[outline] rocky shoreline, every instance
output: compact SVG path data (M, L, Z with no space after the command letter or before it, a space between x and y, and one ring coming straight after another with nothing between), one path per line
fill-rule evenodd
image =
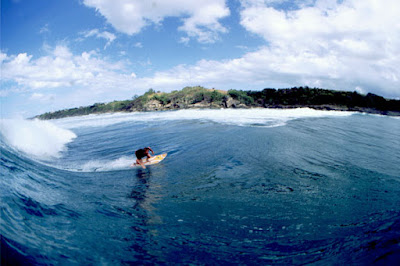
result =
M321 89L300 88L284 89L277 90L273 89L265 89L262 91L239 91L235 90L225 91L205 88L198 86L196 87L187 87L179 91L174 91L170 93L155 92L151 89L142 96L135 96L132 100L118 101L107 103L99 103L89 106L69 109L46 113L35 117L41 119L54 119L73 116L119 112L141 112L162 111L186 109L216 109L235 108L239 109L258 108L283 109L304 108L309 108L318 110L335 111L346 111L393 116L400 116L400 100L389 100L373 94L361 95L355 92L325 90Z
M129 112L144 112L163 111L185 109L224 109L228 108L241 109L259 108L278 109L285 109L308 108L317 110L332 111L344 111L365 113L372 114L384 115L393 116L400 116L400 112L394 111L383 111L371 108L359 107L338 106L334 105L275 105L253 106L249 106L244 104L239 101L230 97L226 100L221 103L216 103L203 101L195 104L182 103L168 104L165 105L160 102L161 101L155 100L150 101L143 106L144 107L139 109L133 108L126 111Z
M219 103L217 102L211 102L203 101L195 103L183 102L164 104L160 101L156 100L152 100L148 102L141 108L133 108L128 111L161 111L181 109L209 109L232 108L252 108L244 104L237 100L235 100L231 97L227 97L227 99Z

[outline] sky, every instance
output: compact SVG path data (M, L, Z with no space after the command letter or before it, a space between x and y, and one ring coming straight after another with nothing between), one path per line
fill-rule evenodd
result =
M400 1L394 0L161 0L1 0L1 76L0 105L2 118L29 117L46 112L118 100L125 100L144 93L151 88L157 91L168 92L190 86L200 86L224 90L261 90L265 88L288 88L296 86L306 86L337 90L356 91L363 94L370 93L400 100Z

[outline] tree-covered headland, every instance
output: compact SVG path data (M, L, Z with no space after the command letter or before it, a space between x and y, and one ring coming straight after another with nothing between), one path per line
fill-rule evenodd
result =
M296 87L288 89L273 89L267 88L260 91L254 91L232 90L224 91L195 86L197 87L186 87L179 91L173 91L168 93L162 92L157 92L151 89L141 96L134 96L131 100L115 101L108 103L97 103L90 106L69 109L46 113L36 117L43 119L53 119L72 116L116 112L155 111L195 108L250 108L254 107L271 108L293 108L306 107L323 110L330 110L353 111L400 116L400 100L386 99L383 97L370 93L363 95L356 92L329 90L316 88L302 87Z

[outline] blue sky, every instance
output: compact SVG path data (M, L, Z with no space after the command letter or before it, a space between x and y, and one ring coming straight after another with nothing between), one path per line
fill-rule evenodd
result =
M150 88L166 92L196 85L226 90L232 89L257 90L298 86L305 86L373 93L390 98L400 98L400 4L397 0L226 0L156 0L150 1L132 0L1 0L1 87L0 96L2 117L28 117L45 112L109 101L129 99L135 95L140 95Z

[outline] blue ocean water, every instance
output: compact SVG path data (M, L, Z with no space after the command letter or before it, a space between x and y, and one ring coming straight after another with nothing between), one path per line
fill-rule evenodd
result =
M0 204L1 255L2 265L19 263L30 264L96 265L155 264L282 264L335 264L366 264L389 265L400 261L400 119L390 117L343 112L331 112L306 109L278 110L264 109L230 110L189 110L149 113L95 115L46 121L2 120L1 125L1 200ZM134 150L150 145L156 154L168 153L167 158L159 164L144 169L128 167L134 160Z

